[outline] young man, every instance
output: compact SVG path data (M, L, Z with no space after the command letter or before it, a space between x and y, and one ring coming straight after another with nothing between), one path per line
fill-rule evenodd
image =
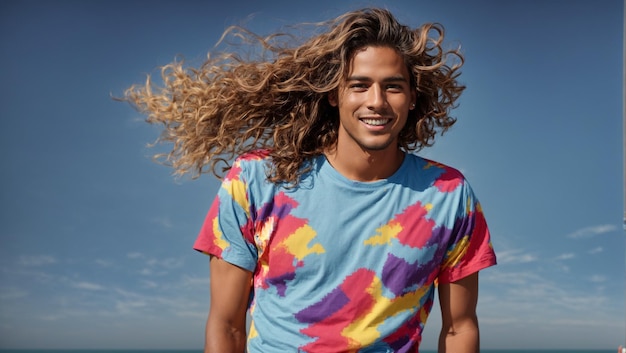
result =
M457 82L462 59L458 51L442 49L443 28L431 23L415 29L399 24L392 14L383 9L365 9L345 14L327 24L329 29L294 48L276 44L277 37L261 39L261 44L276 55L271 61L244 61L226 53L208 60L200 70L184 70L179 62L163 68L165 88L157 94L150 84L128 90L127 99L148 114L148 122L165 124L164 140L175 144L168 158L178 172L203 171L235 156L193 248L210 255L211 301L206 330L206 352L417 352L425 322L437 287L443 322L439 343L440 352L479 352L479 333L476 309L478 294L478 271L497 263L479 201L459 171L409 152L431 145L437 132L447 130L455 121L449 114L464 87ZM248 313L251 319L249 333L245 326Z

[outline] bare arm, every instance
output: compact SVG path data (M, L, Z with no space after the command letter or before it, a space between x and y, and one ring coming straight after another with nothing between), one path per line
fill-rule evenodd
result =
M442 328L439 339L439 353L451 352L458 353L479 353L479 330L476 310L478 295L478 273L474 273L456 282L444 284L440 284L438 290L442 316Z
M210 262L210 308L206 328L205 353L244 353L246 344L246 312L251 283L251 272L231 264L219 258L212 256Z

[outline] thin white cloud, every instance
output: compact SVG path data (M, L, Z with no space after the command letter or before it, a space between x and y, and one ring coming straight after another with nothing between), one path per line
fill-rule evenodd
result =
M555 258L557 260L567 260L575 258L577 256L573 253L565 253L560 255Z
M175 258L171 257L163 259L160 258L148 257L144 254L139 252L131 252L126 255L128 259L139 260L144 260L144 264L148 267L152 268L157 267L168 269L172 269L181 268L184 264L183 258Z
M117 311L122 314L127 314L132 312L138 309L148 306L148 302L141 300L119 300L121 301L117 301L115 306Z
M206 317L207 309L205 306L207 302L199 299L193 296L191 298L183 293L190 293L190 290L181 290L180 285L164 288L159 292L164 294L158 295L146 294L130 291L120 288L115 289L113 295L115 298L115 310L118 314L131 315L140 315L148 313L156 313L156 308L158 308L159 315L167 315L166 312L178 316ZM191 315L189 313L199 313ZM169 295L164 293L170 293Z
M62 323L87 317L114 318L114 322L119 322L120 317L124 317L124 320L137 321L144 321L146 317L151 317L156 321L170 320L174 317L195 317L199 318L206 317L207 310L201 306L199 301L187 298L168 295L158 296L146 295L120 290L110 292L110 302L100 300L93 302L73 299L71 304L63 303L57 307L51 307L49 312L41 313L36 319L43 321L55 321ZM95 305L102 310L93 310ZM198 315L193 315L194 311Z
M182 279L182 285L185 287L193 287L208 288L209 286L209 277L203 277L205 276L199 277L193 277L186 275L184 275Z
M589 278L589 279L591 282L598 283L602 283L607 281L607 277L603 275L594 275Z
M172 269L181 268L184 264L184 263L183 259L179 258L167 258L160 262L159 265L163 267L168 269Z
M146 121L145 117L144 117L140 115L134 115L130 117L130 122L133 124L145 124Z
M96 259L95 261L96 265L106 268L112 267L114 266L114 262L109 260L100 259Z
M555 318L551 320L552 324L560 326L569 326L571 327L578 326L587 328L591 326L596 327L609 327L613 325L619 325L619 322L607 322L607 320L588 318L590 317L581 317L583 318L571 319L561 319Z
M153 289L158 287L159 286L156 282L147 280L141 280L142 286L144 288Z
M137 272L141 275L146 276L152 276L160 274L162 275L166 273L162 272L158 272L158 273L154 271L150 268L144 268Z
M19 265L23 266L32 267L49 265L57 263L57 261L55 257L48 255L37 255L33 256L19 256Z
M609 322L615 320L616 314L611 308L610 299L606 296L602 287L598 287L590 292L588 287L578 289L566 280L546 277L540 267L534 267L524 271L511 271L504 267L498 271L486 271L481 276L481 285L485 284L485 295L480 296L481 321L493 326L505 322L512 325L526 325L538 323L548 325L556 320L562 320L561 324L566 326L570 320L574 321L589 317L587 312L594 312L598 319ZM598 283L608 280L599 275L586 278L591 282Z
M202 311L177 311L179 312L175 312L175 315L180 317L189 318L205 319L207 317L207 313Z
M144 260L143 263L144 265L142 269L138 271L139 274L145 276L164 275L169 273L174 270L184 267L184 258L174 258L172 257L163 259L157 258L150 258L140 253L131 253L126 256L132 259Z
M165 217L152 218L152 222L165 228L169 229L173 227L173 223L169 217L165 216Z
M531 283L536 282L539 277L530 271L526 272L517 272L507 271L501 270L503 271L485 271L485 273L481 275L481 283L486 283L495 284L499 287L501 286L505 288L517 286L523 287L527 286Z
M589 253L590 254L597 254L603 252L604 248L600 246L590 250Z
M144 127L147 125L145 116L133 114L134 115L129 116L125 121L125 126L129 128L134 129L140 127ZM158 129L154 129L155 131ZM150 128L149 125L148 128Z
M567 235L568 238L578 239L581 238L589 238L598 235L610 232L617 230L617 226L610 224L606 224L604 225L600 225L592 226L580 229L573 232Z
M481 325L485 324L496 325L509 325L518 323L519 320L513 317L481 317L480 320Z
M499 251L497 257L498 255L498 264L512 264L527 263L537 261L538 259L536 255L529 253L524 253L519 249L517 250Z
M127 254L127 258L132 259L140 259L144 258L144 255L142 253L138 252L132 252Z
M76 282L72 283L72 286L76 288L81 289L93 291L97 291L105 289L104 288L104 287L98 284L90 282L82 281L80 282Z
M28 296L28 292L22 289L15 287L3 287L5 288L0 288L0 300L6 300L17 299L22 298Z

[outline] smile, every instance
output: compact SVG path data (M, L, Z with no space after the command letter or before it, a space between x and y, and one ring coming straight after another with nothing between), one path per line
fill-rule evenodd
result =
M381 126L386 124L392 119L361 119L365 124L375 126Z

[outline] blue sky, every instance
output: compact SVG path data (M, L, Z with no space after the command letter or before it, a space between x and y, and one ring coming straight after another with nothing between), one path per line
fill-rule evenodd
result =
M623 2L615 0L405 1L227 1L216 5L206 1L21 1L0 2L0 137L0 209L0 348L201 348L209 297L208 258L190 249L219 184L210 174L195 180L175 179L168 168L152 162L149 155L164 148L146 148L160 132L127 105L110 99L179 55L199 63L227 26L244 21L262 35L302 21L319 21L362 6L384 6L396 13L402 22L415 26L429 20L443 23L450 44L460 43L467 60L461 78L467 87L456 112L458 123L431 148L420 153L464 171L483 204L500 264L481 273L479 309L483 348L614 348L623 343L626 329L624 304L625 240L622 224L624 187L623 170ZM434 348L440 319L435 308L428 322L423 347Z

